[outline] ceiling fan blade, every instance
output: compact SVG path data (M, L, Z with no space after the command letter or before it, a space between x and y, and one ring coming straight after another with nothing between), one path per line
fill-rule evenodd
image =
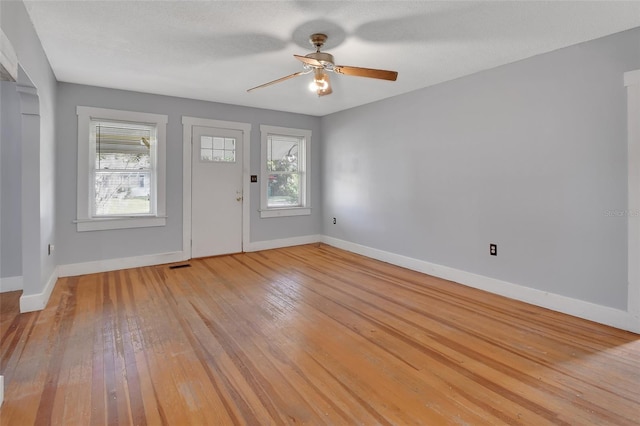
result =
M398 73L395 71L382 70L356 67L348 66L337 65L333 68L336 73L353 76L365 77L392 81L396 81Z
M322 63L315 59L304 56L298 55L294 55L294 57L300 61L313 67L318 67L323 68L323 67Z
M303 75L308 73L308 71L302 71L277 79L261 85L248 89L247 92L253 91L253 90L266 87L286 80L296 77L300 75Z

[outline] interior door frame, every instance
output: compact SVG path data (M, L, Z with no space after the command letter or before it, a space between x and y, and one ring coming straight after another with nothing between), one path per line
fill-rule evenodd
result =
M638 118L640 114L640 69L624 73L624 83L627 89L627 109L628 167L628 204L626 213L627 219L628 245L628 306L627 310L630 315L632 324L629 329L640 334L640 264L638 260L640 256L640 122Z
M182 120L183 128L183 237L182 250L186 260L191 259L191 247L192 231L191 227L192 201L192 131L194 126L200 126L236 130L242 132L242 147L243 151L242 166L242 187L243 191L242 210L242 251L249 245L250 225L250 154L251 124L247 123L183 116Z

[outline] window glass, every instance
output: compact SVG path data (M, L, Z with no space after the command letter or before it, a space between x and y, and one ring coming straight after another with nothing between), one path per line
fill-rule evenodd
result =
M152 126L141 124L109 122L92 120L92 135L94 139L95 153L94 194L93 214L97 217L126 215L125 216L154 214L151 191L153 177L152 162L153 147L156 143L156 129Z
M268 207L281 207L300 206L300 176L297 174L270 174L268 178Z
M267 198L267 207L297 207L301 206L302 196L302 187L300 186L302 170L299 167L299 160L300 154L304 141L304 137L295 137L279 135L269 135L267 139L267 169L270 173L268 177Z
M235 138L229 138L205 136L201 136L200 153L201 151L200 157L201 161L208 162L236 162L236 142Z
M267 141L267 169L270 171L275 171L290 172L298 170L298 159L300 151L300 143L302 138L287 138L275 136L270 136Z

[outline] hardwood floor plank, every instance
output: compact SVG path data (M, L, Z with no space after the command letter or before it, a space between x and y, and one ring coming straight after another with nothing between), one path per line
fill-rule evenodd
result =
M402 425L406 424L635 425L640 423L640 336L476 290L326 246L319 244L193 260L188 268L170 269L165 265L59 279L45 311L18 315L19 292L0 294L0 368L6 379L5 401L0 410L0 425L52 424L137 425L210 424L222 425L355 424Z
M370 323L358 326L359 325L352 325L348 324L344 321L338 320L342 325L359 334L359 330L364 329L375 327L376 326ZM386 332L390 335L395 335L397 341L393 342L389 342L388 347L393 348L397 348L398 346L403 344L403 342L397 340L397 333L393 330L387 329ZM352 309L345 309L345 313L352 316L356 312ZM331 317L335 320L338 313L337 311L331 310ZM372 331L384 332L383 328L377 327L377 329ZM412 370L416 370L416 367L409 364L408 365ZM406 363L401 357L396 358L401 362ZM351 336L350 339L354 339L356 337ZM326 343L326 337L322 342ZM402 351L406 353L406 348ZM312 305L316 305L316 303L311 303ZM381 333L377 333L377 335L381 335Z

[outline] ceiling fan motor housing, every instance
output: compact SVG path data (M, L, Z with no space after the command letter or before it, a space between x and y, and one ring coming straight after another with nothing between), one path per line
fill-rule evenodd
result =
M333 66L334 64L334 59L332 55L328 53L322 52L316 52L305 55L308 58L314 59L321 63L324 67L328 65Z

